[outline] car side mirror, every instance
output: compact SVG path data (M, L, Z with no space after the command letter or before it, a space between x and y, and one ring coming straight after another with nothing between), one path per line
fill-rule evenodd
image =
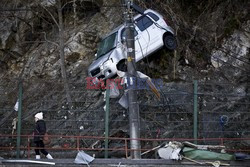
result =
M124 35L122 38L122 43L125 43L126 41L126 37Z

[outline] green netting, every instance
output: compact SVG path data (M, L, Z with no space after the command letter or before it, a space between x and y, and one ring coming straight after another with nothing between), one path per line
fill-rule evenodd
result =
M220 153L204 150L200 150L188 147L184 147L182 151L183 151L184 156L190 158L190 159L199 160L235 160L235 156L227 153Z

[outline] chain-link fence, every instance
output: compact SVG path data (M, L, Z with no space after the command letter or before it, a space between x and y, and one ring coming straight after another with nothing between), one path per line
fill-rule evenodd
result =
M165 83L160 90L161 98L157 99L155 95L149 90L138 90L138 102L140 106L141 128L141 137L146 138L193 138L194 126L194 108L197 107L197 128L198 138L225 137L249 137L249 109L250 99L248 91L249 86L244 84L240 86L226 83L225 84L217 83L203 83L199 82L197 86L198 92L194 94L194 83ZM44 114L48 131L53 134L84 135L103 136L105 131L105 112L103 108L105 104L104 97L101 90L86 90L86 83L69 83L70 87L70 95L72 99L72 106L69 105L65 97L64 84L58 81L23 81L22 118L22 134L32 134L34 123L33 115L41 110ZM13 109L18 98L18 81L14 81L2 80L0 87L1 93L0 105L1 109L1 133L10 134L16 132L15 125L18 112ZM109 130L111 136L122 133L124 136L128 135L128 111L122 107L118 102L120 97L110 100ZM197 104L194 100L196 94L197 96ZM120 90L121 95L124 90Z

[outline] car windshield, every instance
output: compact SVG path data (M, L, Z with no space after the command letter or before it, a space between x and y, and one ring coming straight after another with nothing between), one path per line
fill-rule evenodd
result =
M115 42L116 40L117 32L116 32L103 39L99 45L97 53L97 58L95 59L97 59L102 56L109 52L116 47L116 42Z

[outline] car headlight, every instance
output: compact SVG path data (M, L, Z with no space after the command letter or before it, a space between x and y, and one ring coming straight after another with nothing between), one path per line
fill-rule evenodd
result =
M108 60L101 65L99 66L101 71L106 69L109 68L110 68L110 67L113 62L113 61L109 59L110 60Z
M100 65L100 69L101 71L105 68L104 67L103 65Z
M103 63L103 68L105 69L111 66L112 62L110 59L108 60L107 61Z

